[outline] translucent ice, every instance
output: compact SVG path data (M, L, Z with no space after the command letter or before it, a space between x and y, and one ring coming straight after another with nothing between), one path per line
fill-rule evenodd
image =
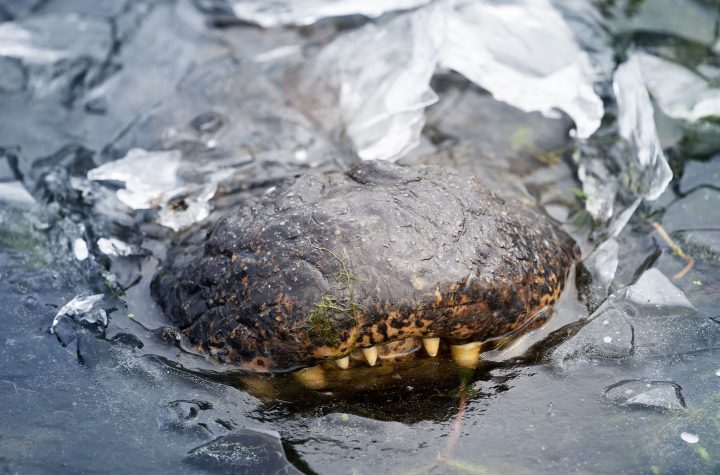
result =
M239 18L259 25L266 28L284 25L309 25L323 18L347 16L359 14L371 18L377 17L386 12L410 9L430 3L430 0L276 0L272 1L262 0L237 0L233 6L234 14Z
M672 172L662 151L662 147L658 138L653 114L654 110L648 93L644 85L644 77L637 57L633 56L617 68L614 78L613 87L618 105L618 123L620 135L629 143L632 152L628 157L627 170L633 182L633 187L636 194L645 199L652 200L657 199L667 187L672 177Z
M619 405L631 407L640 407L665 410L675 412L683 412L686 408L685 403L680 386L672 382L664 381L634 380L628 380L626 381L621 381L606 388L604 396L606 400Z
M691 70L683 66L659 57L642 52L635 52L632 57L639 63L644 81L656 102L666 115L684 120L695 121L703 117L720 115L720 88L710 86L707 80Z
M693 305L688 301L683 292L674 285L662 272L655 268L651 268L644 272L635 284L627 288L626 297L629 301L641 305L671 307L678 307L694 309Z
M585 271L590 280L583 288L589 304L594 308L607 297L609 287L615 275L618 264L618 254L619 246L616 240L612 238L603 242L586 257L582 263Z
M453 69L492 93L495 98L525 111L539 111L551 117L557 117L557 110L563 110L575 120L577 137L588 137L599 127L604 105L592 87L598 78L589 54L581 48L573 32L559 11L547 1L522 0L510 3L482 2L440 2L397 17L384 23L370 24L341 36L325 47L303 72L300 84L302 95L313 97L306 112L339 137L338 125L342 125L361 158L396 160L418 145L424 118L424 108L438 99L428 84L437 67Z
M60 309L54 318L51 327L51 332L53 332L63 317L69 317L79 322L96 323L100 323L104 326L107 326L107 316L105 311L99 305L103 298L103 294L95 294L93 295L78 295Z
M595 75L588 53L582 50L567 23L558 10L545 0L523 0L514 2L466 2L456 7L448 16L447 37L441 53L441 64L458 72L492 93L494 97L525 111L539 111L552 117L555 109L564 110L576 123L578 137L587 138L598 129L603 113L603 103L593 89Z
M612 295L591 315L590 320L575 336L564 342L554 350L550 358L553 365L559 369L566 369L569 365L595 360L609 360L629 358L640 359L672 356L720 347L720 325L694 308L680 289L673 285L667 277L654 267L644 272L635 284Z
M110 256L129 256L134 254L137 252L128 244L115 238L99 238L97 242L99 250L103 253Z
M102 60L112 45L112 35L109 23L86 18L77 15L49 16L35 16L28 19L16 22L6 22L0 23L0 56L6 56L18 58L27 63L53 63L62 59L83 57L90 57L97 60Z
M118 198L125 204L134 209L148 209L156 206L183 189L178 177L178 171L180 166L181 154L176 151L147 151L140 149L131 149L124 158L105 164L88 172L88 179L100 181L117 181L125 183L125 188L117 191Z
M308 112L328 129L333 131L340 121L351 139L359 156L364 159L396 160L417 146L424 121L424 108L438 100L429 83L436 66L439 50L445 35L445 16L442 7L432 7L401 16L383 25L371 24L340 37L324 48L303 75L300 87L311 92L316 97L325 97L326 108L318 109L316 104L309 104Z

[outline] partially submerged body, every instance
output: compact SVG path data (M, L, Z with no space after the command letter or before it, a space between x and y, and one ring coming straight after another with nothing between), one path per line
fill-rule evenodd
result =
M527 327L556 301L578 253L575 242L539 210L486 188L474 178L435 168L405 168L381 162L364 162L345 174L306 175L281 185L258 201L226 216L215 227L201 246L178 246L168 254L165 266L153 282L153 292L167 314L195 347L219 361L254 371L285 371L333 360L343 369L353 362L374 365L379 358L417 350L421 344L431 357L447 345L460 366L472 366L477 360L480 342L503 337Z

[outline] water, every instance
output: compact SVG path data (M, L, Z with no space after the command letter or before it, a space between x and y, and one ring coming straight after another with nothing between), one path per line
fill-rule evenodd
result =
M328 388L313 392L290 375L231 375L186 350L149 294L149 283L172 238L214 219L251 196L258 196L285 176L316 170L345 169L359 147L339 129L327 129L307 104L337 109L331 98L301 95L297 72L351 35L403 23L403 11L388 12L373 23L360 15L325 19L317 1L296 19L262 18L299 27L261 29L238 21L240 2L136 0L113 2L47 0L0 3L0 316L0 473L134 472L187 473L267 472L356 473L715 473L720 465L720 404L719 225L717 214L720 139L715 102L718 68L717 4L703 1L596 2L600 13L585 17L588 4L572 3L562 11L568 30L581 37L571 51L588 51L594 60L593 90L607 111L597 132L585 141L570 136L578 116L501 102L456 71L420 69L419 97L430 88L438 101L411 103L413 132L400 164L432 163L455 168L530 194L576 237L586 258L546 326L484 356L485 363L472 373L458 371L447 356L333 375ZM655 109L641 108L639 124L654 130L622 143L612 88L612 70L603 67L609 49L621 64L636 57ZM121 188L116 172L125 156L156 160L155 175L130 166L132 187ZM577 166L606 186L594 189L576 179ZM639 156L659 143L664 151L646 162ZM675 177L663 191L665 156ZM426 2L396 2L400 10ZM613 36L597 36L597 21ZM654 226L670 233L671 245ZM397 78L396 68L381 77Z

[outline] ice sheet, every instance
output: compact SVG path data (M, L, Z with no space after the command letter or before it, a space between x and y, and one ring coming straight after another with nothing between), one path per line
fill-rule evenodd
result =
M513 3L469 2L456 5L452 2L440 2L377 24L370 24L340 36L324 48L304 70L300 83L301 94L310 98L305 110L325 127L339 137L338 124L342 125L361 159L397 160L419 144L419 137L424 121L424 108L437 100L428 83L439 67L453 69L492 93L495 98L525 111L539 111L554 118L562 109L576 121L578 137L588 137L599 127L604 105L592 87L597 76L589 54L582 49L565 19L548 1L521 0Z
M326 109L308 108L308 112L327 129L341 135L342 131L337 131L337 121L341 121L359 156L363 159L396 160L417 146L424 121L424 108L438 100L429 85L445 34L445 16L443 6L425 8L399 17L383 25L370 24L340 37L323 49L302 75L300 87L328 105Z
M576 122L578 138L587 138L598 129L603 113L603 103L593 89L595 74L588 54L581 49L565 19L548 1L522 0L509 3L489 2L469 2L458 5L448 16L448 35L441 54L441 64L462 74L470 80L491 92L495 98L527 112L539 111L548 116L555 114L554 109L564 110Z
M654 118L654 110L647 90L644 86L644 78L638 58L633 56L617 68L614 78L613 87L618 106L618 124L620 135L627 141L631 148L631 153L627 158L627 171L630 176L631 184L635 193L646 200L655 200L664 192L672 177L672 172L663 153L656 129Z
M359 14L371 18L375 18L386 12L411 9L430 3L430 0L269 0L240 0L233 3L233 12L238 18L255 23L263 27L268 28L286 25L309 25L321 19L325 18L346 16Z
M636 52L631 57L638 62L646 85L655 100L664 113L671 117L691 121L695 121L703 117L720 115L720 88L710 86L707 80L691 70L683 66L659 57L643 52Z

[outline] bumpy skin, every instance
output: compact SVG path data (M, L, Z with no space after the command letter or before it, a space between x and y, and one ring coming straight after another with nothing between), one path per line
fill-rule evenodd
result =
M381 162L365 162L345 174L306 175L279 187L258 201L226 216L213 228L203 247L179 246L169 254L165 265L153 283L154 294L167 313L195 346L225 362L260 371L288 370L348 354L352 349L412 337L440 337L450 343L481 341L514 332L557 299L578 252L576 244L539 211L488 189L473 178L434 168L409 169Z

